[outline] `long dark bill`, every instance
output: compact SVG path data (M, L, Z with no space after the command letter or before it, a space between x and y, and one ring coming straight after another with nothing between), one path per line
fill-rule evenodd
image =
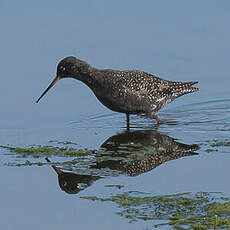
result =
M48 90L60 80L60 76L57 76L51 83L48 87L42 94L38 99L36 102L37 104L43 96L48 92Z

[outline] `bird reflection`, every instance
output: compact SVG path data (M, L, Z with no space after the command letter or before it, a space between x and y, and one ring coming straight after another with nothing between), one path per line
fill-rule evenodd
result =
M195 151L199 149L198 145L191 145L185 144L175 141L175 139L166 135L160 133L155 130L140 130L136 131L131 132L127 131L121 134L113 136L108 139L103 143L101 147L105 149L106 152L110 152L111 155L116 156L122 156L130 154L134 152L141 152L144 154L139 154L133 160L126 162L121 160L111 159L107 161L100 162L93 166L92 167L100 169L105 168L109 168L113 170L119 170L126 174L130 176L136 176L151 170L155 168L161 164L165 162L187 156L198 155ZM151 153L144 153L149 152Z
M194 152L200 148L196 145L191 145L185 144L175 141L175 139L166 135L160 133L156 130L140 130L136 131L127 131L109 138L102 144L99 150L103 150L103 154L95 154L96 159L105 155L107 160L94 161L94 164L90 165L90 169L95 169L103 171L105 169L116 170L129 176L136 176L149 171L155 168L165 162L187 156L198 155ZM75 194L90 186L95 181L102 177L97 176L76 174L74 173L64 172L58 167L52 166L58 176L59 185L61 189L70 194ZM50 162L48 158L45 159Z
M79 192L89 186L96 180L100 178L99 176L83 175L67 172L62 171L61 168L57 167L53 165L52 167L56 172L58 176L58 180L60 188L64 191L69 194L75 194ZM50 161L47 156L46 158L45 158L47 162L51 162Z

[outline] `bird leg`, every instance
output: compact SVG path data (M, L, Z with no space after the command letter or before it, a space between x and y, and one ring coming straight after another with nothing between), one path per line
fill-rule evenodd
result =
M157 114L156 113L154 117L156 120L158 125L159 124L163 124L164 122L160 120Z
M128 132L130 129L130 122L129 115L130 114L126 113L126 128Z

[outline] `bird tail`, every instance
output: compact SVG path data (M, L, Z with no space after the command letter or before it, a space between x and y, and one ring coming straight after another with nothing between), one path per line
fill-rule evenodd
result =
M198 83L197 81L195 82L171 82L172 91L175 96L175 98L181 96L185 94L191 93L199 90L200 89L196 87L192 87L193 85Z

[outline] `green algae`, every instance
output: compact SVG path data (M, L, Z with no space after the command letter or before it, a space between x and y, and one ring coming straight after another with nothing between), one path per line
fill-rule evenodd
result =
M211 144L210 146L215 147L230 147L230 141L228 139L220 140L214 139Z
M213 203L211 204L207 207L207 211L208 215L212 216L215 215L219 216L222 215L229 215L230 217L230 202L228 202L221 204L217 203Z
M134 192L124 192L124 193L105 198L95 197L97 196L80 197L94 201L109 202L115 202L121 211L117 212L118 215L127 219L131 222L141 220L149 221L154 220L155 222L160 221L161 223L153 225L156 229L162 226L167 226L174 229L221 229L230 229L230 201L224 202L230 198L226 197L223 197L221 193L186 193L158 196L148 196Z
M200 145L206 145L206 146L208 145L212 147L230 147L230 140L228 139L219 140L217 139L213 139L211 140L207 140L200 142Z
M77 156L82 155L87 155L93 152L93 150L81 149L79 150L72 151L70 150L65 152L64 155L67 156L74 156L79 155Z
M101 162L106 164L108 161L117 162L124 161L128 161L133 159L127 154L124 156L119 155L121 154L114 155L102 148L98 150L90 149L84 149L76 147L75 148L68 146L76 143L70 142L59 142L55 144L61 145L65 143L65 146L41 146L37 145L26 147L20 147L6 146L0 145L0 148L7 150L5 154L10 154L15 157L13 161L5 163L5 165L10 166L22 166L41 165L48 164L45 162L36 162L32 158L36 159L48 156L52 156L59 157L59 162L53 162L53 164L58 165L65 167L65 169L73 171L80 174L92 174L100 176L117 176L123 173L117 169L109 169L110 165L107 165L103 168L96 168L97 164ZM26 159L23 163L22 159ZM72 160L68 160L69 157Z
M49 143L52 143L64 145L74 145L78 146L80 144L70 141L64 141L50 140Z
M25 161L27 162L21 163L8 163L5 165L10 166L15 166L19 167L24 166L31 166L35 165L38 166L42 166L46 164L47 163L41 162L32 162L28 160Z
M213 149L207 148L209 149L204 150L209 153L212 152L218 152L218 149Z
M209 147L203 150L208 153L215 152L219 152L220 150L220 152L224 149L228 151L230 151L226 149L230 147L230 140L228 139L214 139L210 140L207 140L200 142L200 146L201 145Z
M65 146L60 147L48 146L34 146L26 148L19 147L3 146L1 144L0 148L2 148L6 149L11 152L18 154L21 154L22 157L31 156L35 157L51 155L66 156L73 156L86 155L92 153L93 150L83 149L77 149L69 148Z

